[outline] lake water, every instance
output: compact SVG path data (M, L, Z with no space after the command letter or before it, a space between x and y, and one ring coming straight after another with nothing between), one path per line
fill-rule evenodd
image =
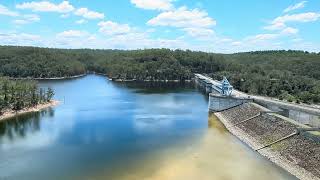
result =
M111 82L102 76L90 75L85 77L71 80L41 81L39 86L46 87L51 87L56 91L55 99L62 101L59 106L37 113L29 113L4 122L0 123L0 180L50 180L69 179L148 180L185 180L244 179L295 179L294 177L265 159L242 143L228 132L218 120L208 115L208 104L206 96L202 94L191 85L167 84L124 84Z

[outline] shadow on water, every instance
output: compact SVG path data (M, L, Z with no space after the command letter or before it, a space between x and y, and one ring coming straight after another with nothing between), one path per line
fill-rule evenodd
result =
M115 85L122 88L126 88L134 90L135 93L148 94L162 94L169 93L190 92L194 91L194 84L191 82L116 82Z
M178 93L190 93L199 92L202 96L204 100L208 101L209 97L206 93L193 82L151 82L153 81L147 82L134 81L132 82L115 82L114 85L119 88L125 89L129 89L138 94L150 94L148 95L157 94Z
M45 117L53 117L54 115L54 109L52 108L47 108L47 109L37 112L32 112L26 113L10 118L9 118L4 121L0 122L0 141L2 137L6 137L10 140L12 141L16 138L23 138L30 134L34 133L41 130L40 121Z

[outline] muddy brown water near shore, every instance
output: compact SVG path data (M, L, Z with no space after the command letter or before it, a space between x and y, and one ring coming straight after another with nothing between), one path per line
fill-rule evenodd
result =
M118 179L125 180L137 180L141 179L152 180L193 180L197 179L206 180L225 180L231 179L236 180L257 179L261 180L278 179L296 179L296 178L285 172L270 162L266 162L266 159L255 153L248 147L240 142L231 135L220 121L212 114L208 118L208 129L204 135L197 141L192 143L187 143L184 148L178 147L174 148L148 156L142 161L135 165L137 166L127 173L119 172ZM107 174L102 174L98 173L98 175L93 175L92 179L109 179L112 177ZM149 166L157 164L159 167Z
M55 99L60 100L60 105L45 111L19 116L10 121L0 122L0 179L30 179L34 180L53 179L103 179L122 180L161 179L165 180L224 179L296 179L291 175L267 160L249 148L229 133L219 121L208 117L208 106L207 98L191 86L172 84L150 85L141 87L140 85L112 83L103 76L89 75L78 79L66 80L41 81L40 85L44 87L52 87L56 93Z

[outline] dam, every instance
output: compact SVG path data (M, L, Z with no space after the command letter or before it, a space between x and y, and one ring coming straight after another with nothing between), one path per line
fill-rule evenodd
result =
M201 74L195 74L195 83L209 95L209 111L215 115L233 135L237 137L243 142L259 153L286 170L300 179L320 179L320 146L319 109L308 106L299 105L264 97L248 95L232 88L225 78L220 82Z
M282 101L272 98L253 95L249 95L234 89L232 91L228 92L227 96L223 95L221 88L223 82L227 82L224 79L222 82L214 80L207 76L200 74L195 74L195 81L198 86L204 90L209 94L209 107L210 111L216 112L230 108L247 102L254 102L276 113L296 121L299 123L312 127L320 127L320 109L309 105L296 104Z

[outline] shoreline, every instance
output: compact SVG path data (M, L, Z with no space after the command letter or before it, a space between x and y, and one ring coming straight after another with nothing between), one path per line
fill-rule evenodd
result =
M18 80L60 80L71 79L83 77L87 75L88 74L79 74L81 75L69 76L59 77L43 78L26 77L22 78L11 78L9 79Z
M94 72L88 72L88 73L72 76L56 77L44 78L26 77L14 78L10 77L10 79L15 80L60 80L73 79L83 77L90 74L94 74L103 76L107 77L110 81L117 82L174 82L178 83L183 82L190 82L194 81L192 79L180 80L146 80L128 79L123 79L111 78L106 74Z
M11 110L5 111L4 114L0 115L0 122L5 121L16 116L26 113L35 112L37 112L47 108L57 106L60 102L56 100L50 100L52 101L42 104L40 104L34 107L29 108L25 108L21 110L17 111Z
M241 141L247 145L254 151L255 151L266 158L273 163L282 168L299 179L313 179L320 180L320 178L316 177L315 175L303 168L290 162L278 152L273 150L269 147L266 148L258 151L256 149L263 147L263 144L258 142L258 140L233 124L232 124L228 118L224 116L221 112L217 112L213 114L222 122L229 132L239 139Z
M184 81L180 80L143 80L127 79L119 79L109 78L109 80L116 82L173 82L177 83L184 82L192 82L192 80L188 79L190 80L182 80Z

